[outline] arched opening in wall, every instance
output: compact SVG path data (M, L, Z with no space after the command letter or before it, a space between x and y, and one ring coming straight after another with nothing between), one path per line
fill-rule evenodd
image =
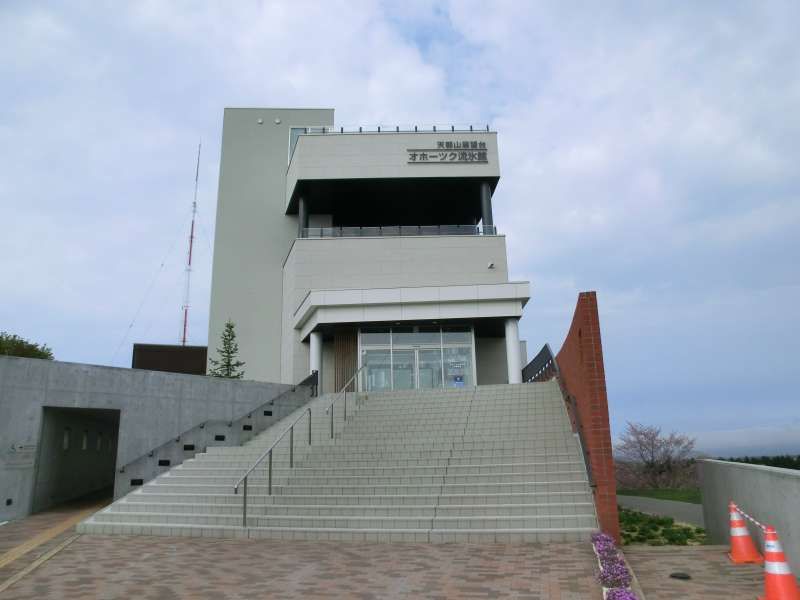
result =
M112 500L115 473L120 416L120 410L52 407L43 407L42 422L37 454L35 482L30 512L38 512L67 503L98 503Z

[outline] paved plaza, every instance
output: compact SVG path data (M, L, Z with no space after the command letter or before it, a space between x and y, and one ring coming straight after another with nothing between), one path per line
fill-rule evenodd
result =
M360 600L390 598L521 598L541 600L601 600L600 588L595 579L596 562L589 543L529 544L385 544L153 537L76 535L73 523L97 507L97 503L71 506L42 513L0 527L0 599L120 599L134 597L152 600L282 598L351 598ZM727 560L725 546L657 547L625 546L625 554L648 600L700 600L704 599L751 600L762 592L762 567L751 565L733 565ZM669 578L674 571L690 574L690 581Z
M367 599L398 598L513 598L565 600L600 600L601 592L594 578L595 564L590 546L586 543L498 545L440 544L379 544L316 542L294 542L187 538L98 536L83 535L7 590L1 598L118 599L133 597L151 599L339 598Z
M711 545L703 546L670 546L654 547L641 545L625 546L625 555L636 575L648 600L711 600L715 599L738 600L752 600L763 594L763 568L757 565L733 565L727 557L728 546ZM671 579L669 575L676 572L686 573L691 576L690 580Z

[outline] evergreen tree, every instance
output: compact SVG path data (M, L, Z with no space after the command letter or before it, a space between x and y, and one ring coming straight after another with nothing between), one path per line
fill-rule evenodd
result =
M245 372L241 369L245 364L245 362L238 360L238 346L233 322L229 319L225 325L221 338L222 347L216 349L219 360L209 359L210 366L209 375L215 377L238 379L243 379Z

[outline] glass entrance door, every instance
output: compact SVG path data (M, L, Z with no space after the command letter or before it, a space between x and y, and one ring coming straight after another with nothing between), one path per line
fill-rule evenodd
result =
M442 388L442 353L440 349L418 349L417 354L418 358L417 362L418 368L418 387L422 389L435 388Z
M361 380L361 389L377 391L469 387L475 385L474 344L474 335L471 327L454 325L442 326L415 326L363 328L359 334L361 365L364 369Z
M391 354L390 350L378 349L364 351L362 360L365 367L365 381L366 389L378 391L389 391L392 389L391 370Z
M392 358L392 365L394 390L399 390L414 389L416 386L416 358L414 350L394 350Z

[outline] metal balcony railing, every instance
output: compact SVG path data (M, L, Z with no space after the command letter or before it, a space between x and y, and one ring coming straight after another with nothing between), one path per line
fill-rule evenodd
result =
M356 126L352 125L344 126L314 127L298 128L300 135L350 134L369 133L455 133L471 132L475 133L492 131L488 124L478 125L462 123L458 124L406 124L402 125L392 124L381 124L365 126Z
M302 238L377 237L420 236L436 236L459 235L469 236L490 235L497 235L497 230L495 226L464 225L402 225L400 226L350 227L309 227L302 230Z

